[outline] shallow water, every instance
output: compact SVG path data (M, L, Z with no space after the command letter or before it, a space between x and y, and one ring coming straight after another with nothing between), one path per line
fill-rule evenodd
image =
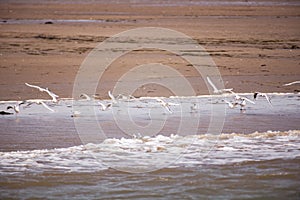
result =
M59 199L63 198L88 199L96 198L103 199L138 199L142 198L149 199L171 199L189 198L193 199L206 198L221 199L244 198L272 198L279 199L286 198L295 199L299 198L299 193L300 131L289 131L285 132L274 132L254 133L249 135L239 134L223 134L218 137L209 135L180 137L176 136L169 137L161 136L145 139L109 139L98 145L91 144L60 149L11 152L0 152L1 162L0 168L1 180L1 198L11 197L18 198L42 198ZM215 146L208 154L202 144L217 141ZM172 153L180 148L185 149L179 156L172 157ZM156 164L163 164L163 168L155 170ZM136 173L144 169L150 170L150 172ZM169 164L169 158L174 158ZM115 167L119 170L114 170L111 166ZM192 137L193 143L189 143Z
M51 107L55 112L51 112L38 105L33 105L29 108L22 109L18 116L1 116L0 188L0 199L9 198L25 199L29 198L56 199L208 199L287 199L299 199L300 175L299 171L300 161L299 94L274 94L270 94L273 107L262 98L258 98L255 105L248 104L244 113L237 109L228 109L222 102L223 96L173 97L164 99L168 102L176 103L181 105L171 107L173 113L168 113L152 99L141 99L123 102L107 111L99 111L97 101L81 101L64 100ZM214 113L213 106L216 110L225 112L224 125L221 133L209 132L210 120ZM125 119L127 110L142 131L148 125L152 132L134 131L135 126L129 125L127 130L121 130L112 120ZM103 137L91 134L94 130L86 129L85 125L89 125L94 121L98 122L105 132ZM195 125L197 131L193 132L193 127L186 125L187 129L178 129L180 122L190 118L190 124ZM151 119L154 124L159 121L166 120L165 127L156 132L156 128L151 128ZM70 117L73 109L81 110L80 116L74 118ZM4 110L6 106L16 102L0 102L0 109ZM190 110L190 106L196 102L199 107L196 112ZM79 133L81 124L86 132ZM195 123L192 119L199 119L199 124ZM249 98L251 94L241 94ZM231 95L224 98L230 99Z

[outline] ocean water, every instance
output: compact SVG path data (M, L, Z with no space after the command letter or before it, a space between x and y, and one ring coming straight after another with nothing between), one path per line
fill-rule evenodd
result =
M137 199L300 199L300 157L299 94L269 94L272 101L272 107L262 98L258 98L255 105L248 104L244 113L238 109L228 109L222 101L223 96L178 97L164 98L165 101L179 105L171 107L172 113L167 112L151 98L143 98L125 102L107 111L97 110L97 101L83 101L63 100L57 105L52 105L53 113L38 105L33 105L29 108L21 108L19 115L1 116L0 187L0 199L12 198L17 199ZM209 125L213 115L212 107L206 105L216 106L217 110L225 112L224 126L220 133L210 132ZM139 132L135 132L131 124L127 130L112 125L112 120L118 120L117 116L126 116L125 110L131 114L131 119L138 124ZM106 134L104 138L96 136L91 140L87 139L93 131L85 127L84 132L78 126L90 125L95 118ZM176 125L187 119L200 119L195 133L193 127L182 129ZM158 121L165 120L165 127L156 132L156 128L150 128L153 124L144 124L152 120L154 124ZM4 110L7 105L14 105L14 101L8 102L0 102L0 109ZM70 117L75 109L82 111L77 117ZM189 109L194 102L199 106L196 112ZM249 97L251 94L240 94ZM79 141L74 137L78 134ZM86 112L93 107L92 112Z

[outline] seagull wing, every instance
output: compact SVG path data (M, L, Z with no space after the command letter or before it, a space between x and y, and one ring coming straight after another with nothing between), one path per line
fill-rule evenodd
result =
M266 99L271 106L272 106L272 104L270 98L266 95L268 94L263 94L261 95L265 96Z
M52 109L42 101L40 101L40 102L44 107L52 112L56 112Z
M253 104L254 104L256 103L251 100L245 97L242 97L242 99L247 101Z
M220 91L225 92L232 92L233 88L227 88L223 89L220 89Z
M172 112L169 106L167 105L164 106L169 113L173 113Z
M87 94L83 93L79 96L82 97L86 98L87 101L90 101L91 99Z
M55 102L57 102L57 97L59 97L59 96L48 90L45 91L52 97L52 101Z
M293 81L295 82L291 82L283 85L284 86L289 86L295 84L299 84L300 82L300 81Z
M209 84L210 84L214 91L212 92L217 93L218 93L219 90L217 88L210 79L211 78L207 77L207 80Z
M234 108L236 106L234 105L230 102L226 100L224 100L225 104L226 102L230 108Z
M237 100L241 99L241 96L240 96L231 90L232 91L228 91L231 93L235 95L235 99Z
M108 94L111 99L112 99L113 103L116 103L117 102L115 98L112 94L111 91L108 91Z
M27 86L33 88L35 88L41 91L47 91L47 90L38 86L29 84L27 83L24 84Z
M99 102L98 103L101 107L102 112L103 111L107 108L103 103Z
M48 90L45 91L53 98L59 97L59 96L52 92Z

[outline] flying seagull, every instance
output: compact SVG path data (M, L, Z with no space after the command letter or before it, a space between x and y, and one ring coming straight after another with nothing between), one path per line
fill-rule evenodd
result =
M228 105L228 107L232 109L234 108L239 104L235 102L233 103L232 103L226 100L222 100Z
M271 103L271 99L266 95L268 94L257 92L256 93L255 91L254 96L255 101L258 96L263 97L265 97L269 104L272 105Z
M255 104L255 102L245 97L243 97L232 91L230 91L231 93L235 95L235 101L248 101L250 103Z
M43 100L37 100L39 99L35 100L27 100L26 103L29 103L25 106L29 106L35 103L35 104L39 105L43 105L44 107L52 112L56 112L52 109L45 103L44 102Z
M287 83L282 86L288 86L296 84L300 84L300 81L296 81L288 83Z
M80 98L84 98L85 100L90 101L91 100L90 96L86 95L88 94L82 93L80 96Z
M243 111L247 110L245 108L246 104L246 100L245 99L241 99L239 100L234 102L230 102L226 100L222 100L229 105L227 106L232 109L236 107L236 106L240 106L240 110Z
M116 104L117 102L116 98L115 98L111 92L112 91L108 91L108 94L111 99L113 104Z
M106 105L100 102L97 103L101 106L100 110L105 111L109 109L112 105L112 103L110 103Z
M16 112L14 113L19 113L20 111L20 105L25 104L25 101L21 101L23 102L16 102L18 103L12 106L8 106L7 109L7 110L12 109Z
M173 113L172 112L170 108L170 104L166 102L159 98L155 98L155 100L159 102L169 113Z
M230 92L234 89L233 88L225 89L218 89L210 79L211 78L207 77L207 80L209 84L210 84L213 89L213 93L218 94L222 94L228 92Z
M117 95L116 99L119 100L127 100L128 101L136 99L134 96L130 95L127 96L122 94L118 94L120 95Z
M27 85L29 87L35 88L42 92L44 92L48 93L48 95L52 97L52 101L55 103L59 101L57 99L59 96L50 91L48 88L42 88L38 86L29 84L27 83L24 84Z

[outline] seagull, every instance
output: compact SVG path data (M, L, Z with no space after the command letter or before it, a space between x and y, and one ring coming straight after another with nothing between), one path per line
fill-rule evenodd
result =
M56 112L52 109L45 103L44 102L43 100L27 100L26 103L29 103L25 106L27 107L35 103L35 104L39 105L43 105L44 107L52 112Z
M296 81L288 83L287 83L282 86L288 86L296 84L300 84L300 81Z
M90 101L91 100L90 96L86 95L88 94L82 93L80 96L80 98L84 98L85 100Z
M258 96L265 97L269 104L272 105L271 103L271 99L266 95L268 94L257 92L256 93L255 91L254 96L255 101Z
M170 108L170 104L166 102L159 98L155 98L155 100L159 102L169 113L173 113L172 112Z
M117 95L116 99L119 100L133 100L137 98L131 95L125 96L127 95L120 94L118 95Z
M52 101L55 103L59 102L58 101L57 99L59 96L48 90L50 89L46 88L42 88L38 86L33 85L26 83L24 84L27 85L29 87L35 88L42 92L44 92L48 93L48 95L52 97Z
M217 88L210 79L211 78L207 77L207 80L209 84L210 84L213 89L213 93L218 94L222 94L227 92L231 92L233 89L234 88L224 89L217 89Z
M256 103L251 100L245 97L243 97L232 91L230 91L231 93L235 95L235 101L244 101L244 100L249 102L253 104L254 104Z
M197 104L195 103L193 103L190 108L191 108L191 113L196 112L197 112L198 108Z
M25 101L21 101L23 102L16 102L18 103L12 106L8 106L7 109L7 110L12 109L14 110L16 114L20 112L20 105L25 104Z
M111 99L113 104L116 104L117 103L116 98L112 95L111 91L108 91L108 94Z
M78 111L74 111L71 116L72 117L79 117L81 113Z
M228 104L229 108L233 109L234 108L239 104L236 102L232 103L226 100L223 100L224 102Z
M109 109L112 105L112 103L110 103L106 105L102 104L104 103L99 102L97 103L101 106L100 110L105 111Z

